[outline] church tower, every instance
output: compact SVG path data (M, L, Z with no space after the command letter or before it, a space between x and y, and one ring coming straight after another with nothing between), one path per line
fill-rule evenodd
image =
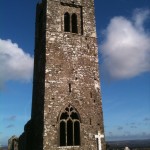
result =
M96 33L94 9L94 0L43 0L41 3L37 4L36 21L35 46L35 54L33 88L33 92L32 109L31 120L26 124L24 133L20 137L20 141L24 141L24 149L27 150L94 150L105 149L105 142L101 135L104 135L103 119L101 95L100 86L98 64L98 49Z

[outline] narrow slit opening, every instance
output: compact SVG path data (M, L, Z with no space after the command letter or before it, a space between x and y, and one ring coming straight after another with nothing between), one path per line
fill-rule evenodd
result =
M71 83L69 83L69 93L73 92L72 91L71 87Z
M87 44L87 48L89 49L89 44Z
M90 97L93 98L92 92L90 92Z

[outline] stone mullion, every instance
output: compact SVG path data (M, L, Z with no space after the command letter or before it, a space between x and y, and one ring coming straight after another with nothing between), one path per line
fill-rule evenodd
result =
M67 121L65 121L65 131L66 143L66 147L67 145Z
M72 14L74 13L70 13L70 33L72 33Z
M74 120L72 121L73 123L73 147L75 145L74 140Z

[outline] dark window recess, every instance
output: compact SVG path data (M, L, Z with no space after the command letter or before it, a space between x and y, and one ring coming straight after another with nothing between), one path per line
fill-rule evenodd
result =
M77 120L74 124L74 145L80 145L80 124Z
M70 107L70 112L72 112L74 110L73 107Z
M74 12L74 14L72 14L72 33L78 33L77 20L77 16Z
M69 83L69 90L70 94L72 91L71 87L71 83Z
M79 118L76 112L72 112L70 116L72 119L79 119Z
M69 108L68 107L65 109L68 113L69 112Z
M91 99L93 96L91 91L90 94Z
M79 116L75 109L70 104L66 109L65 107L64 113L63 111L60 117L60 146L73 146L80 145L80 123Z
M67 119L69 116L67 112L66 112L62 113L62 114L60 118L62 120L63 119Z
M73 122L70 120L68 120L67 123L67 146L72 146L73 144Z
M65 124L66 126L65 122L61 121L63 122L60 122L60 134L61 132L60 137L60 146L66 146L66 134L65 136L66 132Z
M89 49L89 44L87 44L87 48Z
M67 11L64 15L64 31L66 32L70 32L70 15Z

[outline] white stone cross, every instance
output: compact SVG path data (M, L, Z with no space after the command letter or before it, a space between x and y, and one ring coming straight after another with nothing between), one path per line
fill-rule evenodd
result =
M95 135L95 138L98 139L98 150L102 150L101 141L102 138L104 138L104 135L102 135L101 136L100 131L98 131L98 135Z

